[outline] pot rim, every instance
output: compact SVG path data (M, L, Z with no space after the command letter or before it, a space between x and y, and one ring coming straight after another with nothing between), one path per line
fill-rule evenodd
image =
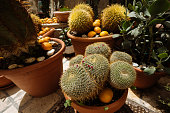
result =
M57 14L70 14L72 12L70 11L55 11L52 13Z
M133 66L135 70L141 73L144 73L145 74L144 75L149 76L151 76L146 74L145 73L145 72L142 72L144 71L138 68ZM155 72L155 73L151 75L163 75L166 73L162 72Z
M39 68L52 62L56 59L61 55L63 55L63 53L65 49L65 44L62 40L54 38L50 38L50 40L53 40L61 44L61 46L62 46L58 52L51 56L47 59L44 60L44 61L34 64L20 68L13 69L9 70L11 69L2 70L1 68L0 73L2 75L9 75L15 73L20 73L24 72L22 73L29 72L30 72L36 68ZM26 71L23 71L24 70Z
M79 108L90 109L92 110L93 109L103 110L104 108L104 106L93 106L81 105L77 104L74 100L73 102L72 100L71 105L75 106L79 106ZM122 96L120 97L122 98L120 98L116 101L110 104L106 105L105 106L109 107L111 110L112 106L113 106L117 104L118 106L118 102L119 103L123 102L121 101L125 99L125 102L127 97L128 92L128 88L126 89L125 90ZM64 94L67 98L68 97L68 99L71 97L66 96L68 95Z
M84 42L98 41L103 41L107 39L107 40L111 40L112 42L113 37L112 39L112 35L100 37L91 38L87 38L77 37L70 34L70 29L67 33L67 35L70 39L79 41ZM118 38L119 38L119 37L118 36Z

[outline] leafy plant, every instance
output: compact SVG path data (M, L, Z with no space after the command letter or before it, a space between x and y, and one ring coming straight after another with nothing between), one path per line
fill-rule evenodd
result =
M64 8L60 8L59 11L70 11L72 10L66 7L62 7Z
M119 48L122 50L132 55L133 59L133 61L139 64L145 72L151 75L152 74L156 71L164 71L168 72L169 68L165 67L170 60L170 49L168 45L169 42L170 44L170 35L168 31L170 27L169 25L170 21L168 21L170 17L169 13L170 3L166 0L143 0L136 2L136 0L133 0L133 4L128 4L128 8L131 12L129 14L125 13L132 19L128 21L122 21L121 25L119 26L120 32L120 34L114 34L113 37L114 38L122 36L124 40L122 43L122 48Z
M69 39L67 35L67 30L68 32L69 28L63 28L61 32L60 33L60 37L62 40L63 41L64 41L66 46L71 46L72 45L71 40L72 39Z

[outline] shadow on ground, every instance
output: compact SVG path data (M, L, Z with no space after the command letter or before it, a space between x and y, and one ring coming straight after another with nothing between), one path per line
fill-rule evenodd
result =
M170 86L170 76L167 75L167 76L161 78L153 87L145 89L138 89L134 90L134 89L132 90L135 95L136 93L136 97L137 96L148 103L155 108L159 109L160 110L162 111L160 112L166 113L170 112L170 104L168 107L168 102L170 102L170 89L168 92L168 88L165 87L168 85Z

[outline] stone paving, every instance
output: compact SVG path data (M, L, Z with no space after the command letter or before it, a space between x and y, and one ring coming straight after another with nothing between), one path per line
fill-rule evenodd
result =
M29 95L24 91L20 89L16 86L6 90L1 90L0 93L0 113L48 113L52 108L56 102L61 101L61 96L62 94L61 89L59 89L55 92L47 96L39 98L35 98ZM152 88L145 90L133 90L129 89L129 91L127 101L130 100L135 102L141 106L142 106L154 112L152 113L159 113L166 112L162 110L156 102L160 93L158 88L160 88L159 84L161 84L165 85L165 84L170 82L170 78L168 75L167 77L161 78L158 84ZM64 58L63 61L64 66L64 70L68 69L69 59ZM170 98L170 94L169 92L169 96ZM54 108L57 109L59 108Z

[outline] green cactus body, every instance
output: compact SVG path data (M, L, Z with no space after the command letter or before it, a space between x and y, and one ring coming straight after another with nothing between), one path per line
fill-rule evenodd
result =
M62 91L68 95L71 99L78 101L84 101L87 99L92 99L96 97L102 89L104 85L104 84L108 78L109 74L109 63L107 59L103 56L99 54L93 54L95 55L90 55L84 58L81 63L70 67L69 69L65 71L61 78L61 82L60 83Z
M68 24L71 31L74 31L78 33L76 34L83 34L88 32L92 29L93 21L92 16L87 11L83 10L76 10L73 12L71 12L70 16L69 14Z
M63 92L67 94L72 100L79 101L84 101L84 100L93 98L97 95L100 88L98 85L97 86L95 80L92 79L87 72L81 65L73 65L75 66L71 66L68 70L67 69L64 73L61 78L61 80L60 84Z
M107 58L109 58L111 54L111 50L109 46L107 44L103 42L96 42L98 43L94 43L87 46L85 52L85 56L87 56L91 54L101 54L105 56Z
M92 17L93 18L94 18L94 14L93 10L89 4L87 4L81 3L77 5L71 10L73 11L82 9L90 13Z
M103 10L101 15L102 25L103 30L110 31L108 32L113 32L113 33L118 31L118 26L122 21L127 19L125 14L126 10L125 7L118 4L114 4L114 5L109 6Z
M82 64L83 66L93 79L96 80L96 83L101 86L103 86L105 82L108 78L109 72L109 64L108 59L103 56L104 55L96 54L92 54L94 55L89 55L82 60Z
M2 0L0 4L1 9L0 24L0 57L8 57L12 55L19 55L22 51L27 52L28 50L28 46L30 45L34 45L36 40L37 40L37 35L33 22L25 8L23 8L21 4L17 1L13 0Z
M70 60L69 65L70 66L72 66L76 64L80 64L82 60L84 57L83 55L78 55L74 57Z
M125 89L131 87L134 83L136 79L136 72L133 67L133 66L126 62L122 61L115 61L117 62L113 62L110 66L110 84L113 85L111 86L116 88L119 89Z
M39 17L34 14L30 14L31 17L36 29L36 32L39 33L39 30L40 32L42 25L41 27L41 22Z
M119 51L115 51L115 53L114 51L110 57L110 63L120 60L120 61L124 61L130 63L128 64L132 64L132 57L128 54L124 52Z

